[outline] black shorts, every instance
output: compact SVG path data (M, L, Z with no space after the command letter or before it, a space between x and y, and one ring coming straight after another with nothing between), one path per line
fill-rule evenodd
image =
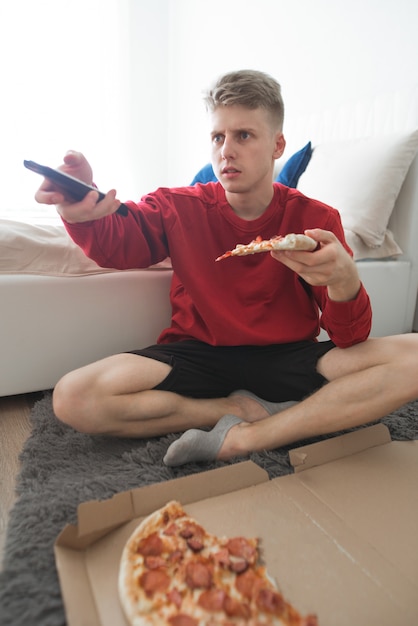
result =
M195 340L156 345L130 352L172 365L172 371L155 389L175 392L182 395L197 398L223 397L238 389L246 389L267 400L275 401L300 400L321 387L327 380L317 372L317 363L319 358L336 346L330 341L321 342L307 341L267 346L212 346Z

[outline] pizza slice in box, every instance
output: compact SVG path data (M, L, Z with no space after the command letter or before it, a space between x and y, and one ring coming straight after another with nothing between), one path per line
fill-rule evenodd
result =
M122 553L118 583L120 601L130 626L264 626L319 626L315 615L303 616L284 598L268 575L265 566L260 563L258 539L239 536L234 538L218 537L207 532L202 525L189 516L178 502L172 501L143 520L128 540Z

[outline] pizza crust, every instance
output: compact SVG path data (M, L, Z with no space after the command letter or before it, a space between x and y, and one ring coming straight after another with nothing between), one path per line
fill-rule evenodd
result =
M273 250L294 250L313 251L317 246L317 242L310 237L303 234L289 234L283 237L277 238L277 242L274 237L271 241Z
M152 534L158 531L162 526L167 524L167 520L174 520L186 514L178 502L172 501L162 508L157 510L144 518L130 536L126 543L121 556L118 581L118 588L120 601L127 620L131 626L150 626L154 624L159 624L157 615L157 621L154 621L152 614L148 616L144 615L139 615L138 606L145 613L153 611L153 602L147 602L139 586L135 583L136 577L134 572L138 567L138 549L142 540Z

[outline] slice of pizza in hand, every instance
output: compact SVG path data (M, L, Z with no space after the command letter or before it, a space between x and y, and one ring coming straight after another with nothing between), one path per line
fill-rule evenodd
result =
M129 626L319 626L315 615L303 617L280 593L259 560L259 539L240 537L233 538L219 537L209 533L194 519L189 516L178 502L172 501L143 520L128 539L121 556L118 585L120 601Z
M226 252L222 255L218 257L215 261L219 261L232 256L244 256L264 252L269 252L275 250L288 250L311 251L315 250L318 244L315 240L308 236L303 234L296 234L292 233L284 236L279 235L267 240L263 240L260 236L248 244L239 244L232 250Z

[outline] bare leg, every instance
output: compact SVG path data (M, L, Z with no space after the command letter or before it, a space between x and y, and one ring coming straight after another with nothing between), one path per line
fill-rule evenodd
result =
M306 438L326 434L376 421L406 403L418 399L418 335L411 334L369 340L345 350L335 349L323 356L318 363L318 370L330 382L302 402L283 412L253 423L242 422L230 429L218 454L218 458L223 460L254 451L279 447Z
M188 398L169 392L152 390L170 373L171 367L164 363L144 357L128 354L122 354L107 358L69 373L58 382L53 394L53 404L55 413L59 419L80 431L95 434L100 433L128 437L150 437L172 432L183 431L191 427L202 427L213 426L225 414L232 413L242 419L256 420L264 418L267 414L263 407L252 401L241 397L204 400Z
M242 421L235 424L231 421L221 421L222 440L216 450L216 459L226 460L236 456L244 456L253 451L272 449L314 436L326 434L376 421L402 405L418 397L418 335L402 335L371 340L344 350L334 349L322 357L318 363L318 371L330 382L305 400L281 412L261 419ZM171 445L165 458L166 464L177 465L188 460L187 444L190 439L187 433ZM246 398L249 413L256 409L254 399ZM202 449L208 433L201 433L199 444ZM199 431L194 431L192 445L196 446ZM193 449L192 456L194 461L198 460Z

